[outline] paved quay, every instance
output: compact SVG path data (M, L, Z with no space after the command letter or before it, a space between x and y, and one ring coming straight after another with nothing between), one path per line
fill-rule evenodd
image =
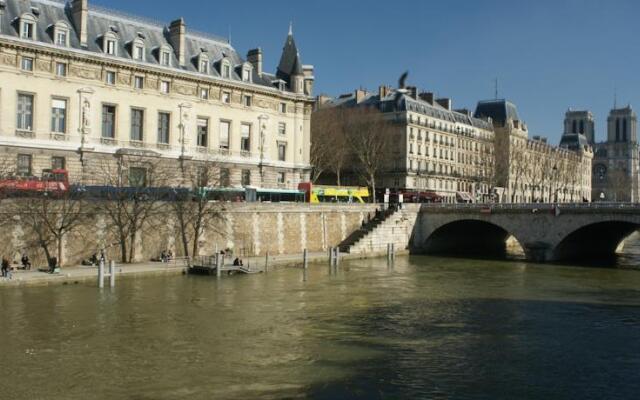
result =
M97 283L98 268L90 266L63 267L60 273L54 274L39 271L35 268L28 271L20 270L13 270L12 279L0 278L0 288L8 287L60 285ZM187 267L183 259L168 263L152 262L129 264L116 264L116 279L133 278L164 275L181 275L187 273ZM303 254L292 254L269 256L269 269L281 267L301 267L303 262ZM265 256L243 258L244 265L256 271L263 271L265 264ZM328 263L329 257L328 252L316 252L307 254L309 263ZM384 253L348 254L341 253L340 257L342 260L372 258L384 256ZM407 252L397 252L398 256ZM107 266L104 273L108 272Z

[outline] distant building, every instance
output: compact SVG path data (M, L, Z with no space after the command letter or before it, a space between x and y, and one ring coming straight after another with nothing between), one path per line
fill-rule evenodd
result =
M453 110L451 98L435 98L434 94L429 92L419 93L413 86L405 94L381 85L376 93L359 90L334 98L319 97L317 107L342 107L348 109L359 107L371 107L381 111L386 119L397 127L392 146L388 150L391 155L389 163L379 177L378 187L399 190L436 192L448 202L465 201L487 201L491 196L493 169L493 127L488 121L473 117L468 110ZM352 171L345 174L347 184L364 184ZM332 184L332 177L325 174L323 181ZM346 168L356 167L352 164Z
M503 188L501 201L518 203L527 202L564 202L589 201L591 197L591 189L590 168L593 156L592 150L583 134L563 135L559 147L555 147L548 143L546 138L536 136L529 138L527 125L520 119L516 105L504 99L479 101L474 116L478 118L486 118L492 121L495 137L496 185Z
M594 157L592 171L593 201L640 202L640 148L637 135L637 114L628 106L623 108L615 108L611 110L607 120L607 141L596 143L594 138L593 143L595 156Z
M74 182L99 182L97 171L101 163L118 163L123 156L140 157L140 163L125 166L124 176L144 181L146 159L160 160L169 169L176 170L179 162L186 162L191 169L204 162L215 161L219 166L220 186L251 185L269 187L296 188L298 183L309 179L310 117L313 105L313 66L303 65L292 32L288 34L276 73L264 71L262 49L249 50L246 59L240 56L227 39L188 30L184 20L178 19L166 25L89 5L87 0L71 0L66 3L56 0L0 0L0 116L0 142L2 160L10 169L1 172L24 176L39 175L44 168L67 168Z

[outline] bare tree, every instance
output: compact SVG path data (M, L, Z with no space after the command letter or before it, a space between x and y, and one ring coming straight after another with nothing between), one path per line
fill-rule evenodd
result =
M356 170L371 189L373 202L376 202L376 180L379 179L379 174L387 164L388 155L392 146L395 129L391 122L385 120L381 112L375 109L367 108L356 108L351 110L344 119L345 125L346 139L355 162Z
M43 250L48 261L52 259L54 253L60 266L64 265L63 252L64 239L84 223L85 202L76 198L71 193L67 192L53 196L45 194L35 194L31 196L13 200L11 208L26 230L26 237L34 238L34 245L39 247Z
M106 216L108 228L115 234L120 251L121 262L125 263L132 262L136 257L136 238L146 230L151 230L159 221L152 218L158 214L161 204L161 196L152 189L164 186L168 183L170 176L162 167L160 160L149 157L130 155L118 155L116 164L105 160L100 167L100 178L105 188L100 200L95 204L99 212Z
M169 201L168 205L175 217L178 225L184 254L187 257L194 257L198 255L200 246L200 241L205 229L209 232L220 232L225 220L224 213L224 207L221 203L208 200L208 188L219 186L220 182L219 166L214 162L205 161L192 166L184 172L185 181L184 188L176 189L176 197Z
M338 107L332 107L318 110L314 113L311 124L311 163L313 167L312 178L312 182L316 181L324 171L330 171L335 175L338 186L341 184L341 177L347 158L349 151L346 140L344 121L347 111Z

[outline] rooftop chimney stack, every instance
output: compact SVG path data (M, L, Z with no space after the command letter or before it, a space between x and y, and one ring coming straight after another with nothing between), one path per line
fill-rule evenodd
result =
M261 48L251 49L247 54L247 61L252 64L254 69L259 76L261 76L263 72L263 54Z
M418 93L417 88L414 86L409 86L405 89L407 89L408 95L414 99L417 99Z
M431 105L433 105L434 101L434 93L432 92L424 92L419 94L420 99L430 104Z
M355 96L356 104L360 104L363 101L367 94L367 92L361 89L357 89L355 92Z
M451 99L447 98L439 98L441 99L436 99L436 102L441 106L446 109L450 111L452 110L452 103Z
M186 25L184 19L180 18L170 23L168 31L169 35L169 41L173 48L177 58L180 66L185 66L186 62L185 58L186 42Z
M87 32L88 18L88 0L72 0L71 5L71 10L73 23L79 36L80 43L82 47L87 47L88 36Z
M382 99L386 97L389 93L389 89L386 85L382 85L380 86L379 87L379 95L380 99Z

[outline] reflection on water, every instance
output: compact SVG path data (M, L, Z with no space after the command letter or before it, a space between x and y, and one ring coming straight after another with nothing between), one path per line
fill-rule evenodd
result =
M640 244L627 245L618 262L625 268L587 268L507 262L421 257L399 258L392 269L382 259L342 263L339 271L332 275L326 265L311 265L305 280L300 269L282 269L260 275L225 278L195 277L158 278L121 281L115 291L81 286L0 290L0 368L2 375L0 399L209 399L292 398L337 399L341 398L564 399L636 398L640 388L640 271L632 269L640 256Z

